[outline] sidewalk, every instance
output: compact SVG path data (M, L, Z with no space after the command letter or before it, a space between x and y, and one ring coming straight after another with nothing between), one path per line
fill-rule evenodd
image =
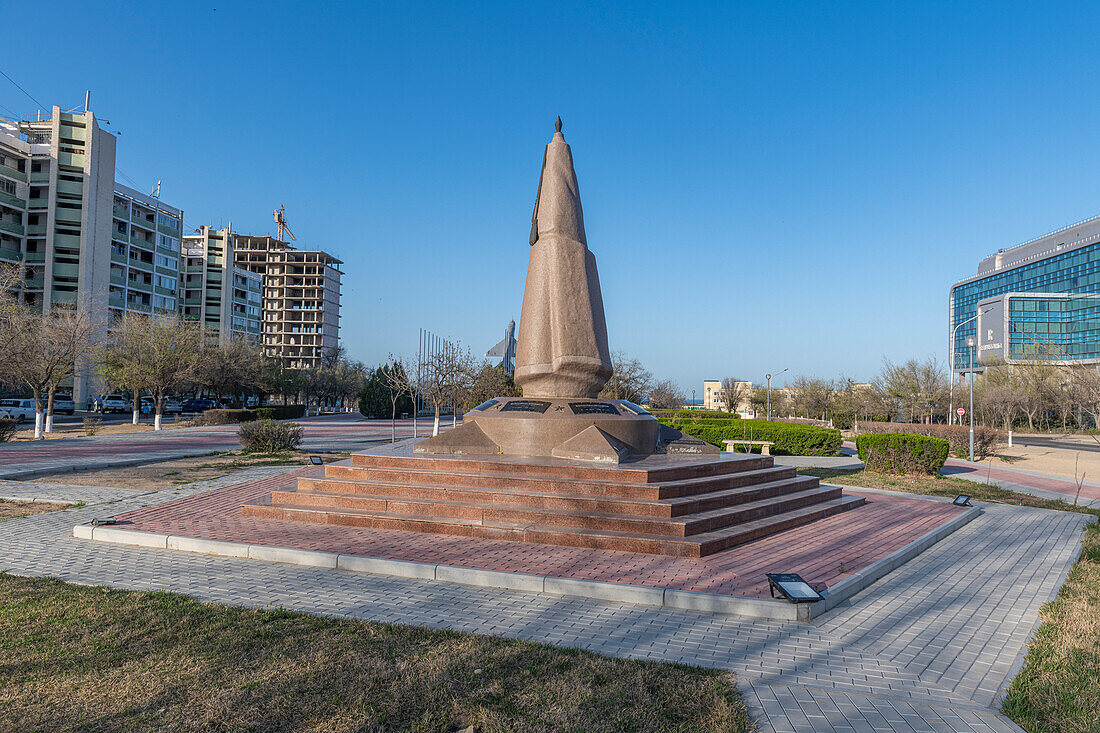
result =
M200 600L261 608L286 608L322 615L409 624L532 640L627 658L673 661L734 671L761 730L788 733L839 731L1020 731L994 708L1021 664L1025 646L1038 622L1038 607L1053 597L1079 553L1082 527L1089 518L1075 514L1001 505L983 505L984 514L832 611L811 622L784 623L717 614L503 590L260 561L92 542L71 537L75 524L298 469L281 467L246 471L177 489L0 522L0 571L134 590L161 590L187 594Z

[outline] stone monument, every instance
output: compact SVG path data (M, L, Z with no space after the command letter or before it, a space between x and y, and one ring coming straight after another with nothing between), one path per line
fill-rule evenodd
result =
M419 454L542 456L617 464L631 456L646 456L656 453L693 454L719 453L717 447L664 426L639 406L623 400L597 399L612 371L603 303L595 258L587 245L580 195L570 147L565 141L559 116L552 139L546 146L532 220L529 263L522 307L514 378L524 397L491 399L466 414L461 427L419 443L414 450Z
M702 557L862 505L863 498L844 496L839 487L821 486L815 477L797 475L794 467L775 466L771 456L720 453L716 447L663 425L637 404L597 397L612 371L595 257L587 247L577 181L559 117L556 133L546 149L532 225L531 250L517 347L515 379L524 396L493 398L466 414L462 425L433 438L408 440L355 453L349 465L326 464L323 476L301 477L296 489L279 489L242 507L244 516L368 529L425 532L475 538L692 557Z

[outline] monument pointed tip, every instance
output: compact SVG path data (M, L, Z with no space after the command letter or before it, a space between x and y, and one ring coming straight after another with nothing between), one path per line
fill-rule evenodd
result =
M561 132L562 128L562 121L560 115L556 118L555 124L555 128L556 132Z

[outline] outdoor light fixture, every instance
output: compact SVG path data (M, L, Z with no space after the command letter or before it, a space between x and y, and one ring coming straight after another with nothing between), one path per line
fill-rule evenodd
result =
M117 521L113 518L95 518L91 521L91 525L95 526L114 525Z
M970 495L960 494L954 499L952 503L957 506L972 506L970 499Z
M778 590L784 598L794 603L814 602L824 600L820 593L799 575L791 573L783 574L768 573L769 588L772 597L776 598L775 591Z
M323 465L323 459L318 456L310 456L310 462L314 465Z

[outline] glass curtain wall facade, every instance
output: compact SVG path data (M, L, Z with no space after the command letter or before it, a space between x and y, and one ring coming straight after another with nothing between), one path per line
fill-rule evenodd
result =
M1078 362L1100 360L1100 216L1076 226L1078 231L1067 234L1069 228L996 255L991 270L953 285L949 297L949 341L952 368L957 371L968 368L971 355L966 339L977 337L982 362L995 358L1010 361L1048 360ZM991 320L999 320L1002 329L994 333ZM981 318L960 325L978 314L981 303ZM1076 242L1066 243L1073 235L1080 235ZM974 355L976 365L980 356Z

